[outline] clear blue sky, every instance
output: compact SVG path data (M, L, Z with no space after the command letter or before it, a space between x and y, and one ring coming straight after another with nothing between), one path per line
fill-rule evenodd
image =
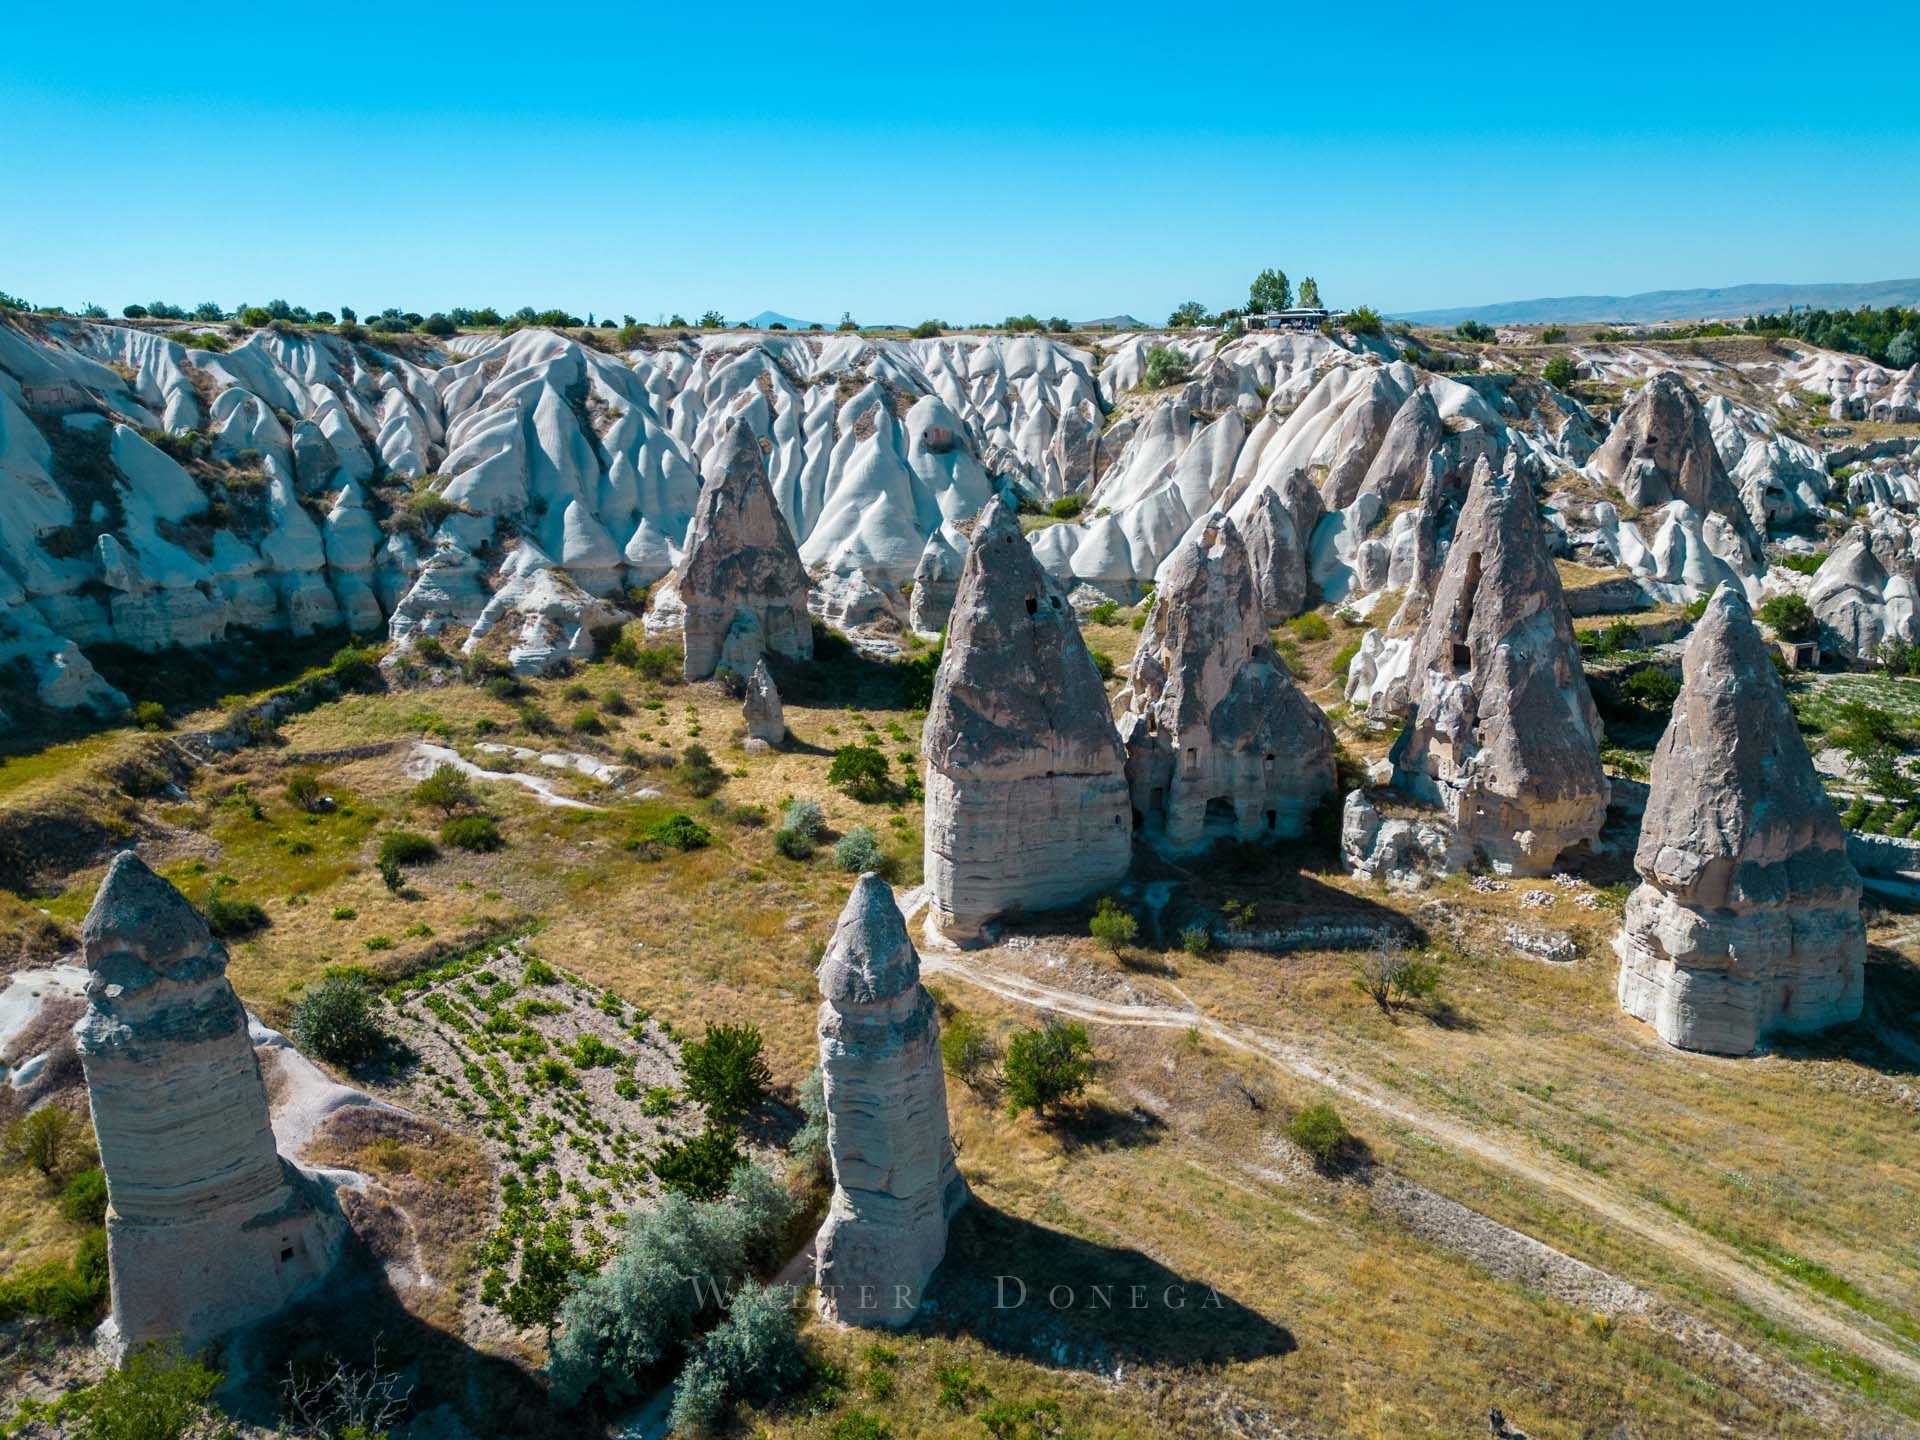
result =
M1235 303L1263 264L1316 275L1331 302L1409 309L1547 295L1774 281L1866 280L1920 274L1920 21L1905 3L1455 6L1386 4L902 5L695 3L681 5L330 3L199 6L97 2L12 6L0 55L0 288L42 303L288 299L314 307L553 306L642 316L715 307L736 318L770 306L807 319L980 321L1014 311L1161 318L1180 299Z

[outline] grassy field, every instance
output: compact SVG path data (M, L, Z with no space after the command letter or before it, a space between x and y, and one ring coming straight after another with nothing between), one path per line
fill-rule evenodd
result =
M1709 1270L1655 1250L1577 1196L1292 1070L1188 1028L1093 1024L1099 1075L1083 1104L1052 1124L1009 1118L996 1090L948 1083L961 1166L975 1194L922 1326L892 1340L808 1327L833 1379L806 1404L752 1419L767 1436L835 1437L863 1413L895 1435L1461 1435L1481 1429L1493 1404L1536 1437L1636 1434L1909 1434L1920 1396L1907 1382L1742 1302ZM896 668L841 657L787 695L788 750L748 755L737 703L712 686L684 687L601 663L507 701L463 683L347 697L287 721L277 739L196 773L186 798L142 800L143 851L197 901L216 891L261 905L269 925L230 944L235 987L271 1023L332 964L399 977L479 940L537 922L537 953L682 1035L711 1020L759 1024L778 1085L790 1097L814 1061L815 966L851 881L832 861L830 837L869 825L903 889L918 881L921 811L913 789L920 722ZM1148 865L1128 898L1143 917L1142 943L1115 956L1085 937L1083 917L1042 923L980 963L1118 1003L1186 1008L1269 1042L1355 1084L1735 1254L1740 1264L1920 1355L1920 1171L1913 1072L1863 1030L1752 1061L1727 1061L1670 1052L1617 1010L1608 942L1624 891L1526 882L1491 892L1454 880L1413 898L1367 889L1297 849L1179 871ZM381 838L399 828L434 835L443 817L412 797L421 738L500 770L516 762L475 748L493 742L643 761L619 789L525 762L595 809L556 809L510 781L479 785L506 848L472 855L447 845L390 891L373 862ZM1639 1314L1605 1313L1511 1277L1466 1245L1410 1227L1387 1199L1401 1183L1449 1197L1675 1305L1750 1353L1688 1341ZM1441 1003L1388 1016L1354 988L1352 950L1183 952L1178 933L1231 911L1253 929L1281 930L1334 911L1420 935L1442 966ZM47 1195L15 1174L0 1180L5 1268L71 1247ZM1371 1162L1323 1175L1284 1136L1292 1114L1332 1095ZM1361 630L1324 616L1277 636L1304 682L1332 704L1338 656ZM10 804L69 787L132 735L118 732L42 755ZM894 783L877 803L857 803L825 782L835 747L877 743ZM942 1003L1004 1040L1035 1013L999 995L941 976ZM823 804L830 843L807 861L782 856L772 842L780 811L796 795ZM1875 912L1875 994L1913 994L1906 919ZM1508 924L1568 933L1579 953L1567 966L1521 957L1504 940ZM101 872L93 866L34 903L70 930L84 913ZM1123 609L1086 625L1088 642L1124 668L1138 637ZM685 853L644 843L649 826L676 812L700 821L712 841ZM725 782L705 796L677 761L692 743L709 749ZM318 813L295 804L288 781L311 772L334 804ZM1140 1312L1097 1306L1101 1284L1159 1297ZM1042 1283L1024 1306L1002 1306L1001 1275ZM24 905L0 921L20 930L47 918ZM1046 1303L1051 1284L1074 1289L1071 1306Z

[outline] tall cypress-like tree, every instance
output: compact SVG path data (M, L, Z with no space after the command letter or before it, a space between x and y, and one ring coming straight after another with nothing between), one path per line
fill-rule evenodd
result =
M1292 291L1288 278L1282 270L1268 268L1260 272L1250 287L1248 309L1255 313L1283 310L1292 307Z

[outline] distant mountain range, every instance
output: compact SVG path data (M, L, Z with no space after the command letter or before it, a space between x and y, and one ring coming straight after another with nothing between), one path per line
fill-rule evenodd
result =
M1449 325L1470 319L1490 324L1524 324L1602 322L1648 323L1654 321L1741 318L1754 313L1785 310L1788 306L1827 309L1920 304L1920 278L1857 283L1805 284L1749 284L1729 287L1654 291L1624 296L1594 295L1555 297L1400 313L1393 318L1424 325Z
M805 331L818 322L802 320L771 310L764 310L746 319L744 323L750 328L761 330L769 329L776 324L793 331ZM822 328L831 328L823 324Z

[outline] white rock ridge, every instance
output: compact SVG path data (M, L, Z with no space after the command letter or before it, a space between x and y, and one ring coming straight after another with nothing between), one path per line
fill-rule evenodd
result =
M1272 649L1247 550L1231 520L1217 514L1197 534L1184 541L1166 568L1132 663L1129 682L1116 698L1134 812L1145 839L1168 854L1190 853L1218 839L1275 840L1301 835L1313 808L1334 789L1334 737L1326 717L1298 689Z
M956 597L923 737L926 775L925 863L931 927L960 942L978 940L992 921L1013 911L1036 911L1068 905L1124 876L1131 860L1131 830L1124 758L1102 683L1064 595L1037 562L1011 510L998 499L987 507L975 529Z
M77 1032L109 1196L107 1228L112 1304L110 1335L122 1347L164 1338L190 1349L275 1312L330 1271L346 1229L326 1185L277 1153L264 1086L245 1014L225 976L227 956L188 901L130 852L121 852L111 865L85 922L89 1009Z
M1634 863L1643 879L1628 901L1616 948L1621 960L1618 988L1621 1005L1676 1047L1734 1055L1750 1054L1771 1032L1806 1033L1857 1019L1862 1010L1865 943L1859 877L1847 856L1845 834L1819 781L1764 641L1738 591L1727 586L1716 592L1690 638L1683 663L1683 687L1653 760L1648 802Z
M957 1168L950 1134L935 1003L920 982L920 963L891 890L877 874L866 873L856 882L817 974L822 995L817 1031L835 1192L815 1246L818 1305L824 1317L845 1323L891 1327L906 1324L918 1309L928 1280L944 1258L949 1220L970 1196Z

